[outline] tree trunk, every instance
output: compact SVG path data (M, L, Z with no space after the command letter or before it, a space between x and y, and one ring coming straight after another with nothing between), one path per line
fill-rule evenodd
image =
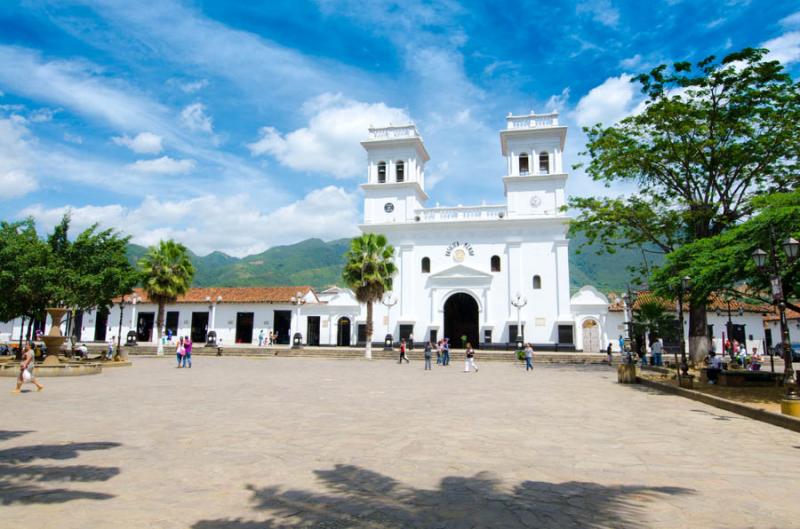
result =
M24 336L25 322L26 318L24 314L21 318L20 338L15 359L19 361L22 359L23 343Z
M372 301L367 301L367 310L366 333L366 344L365 359L372 359L372 346L373 324L373 306Z
M696 365L702 362L706 357L710 348L710 342L707 331L707 304L705 303L691 303L689 313L689 354L691 359Z
M162 340L162 330L164 322L165 303L161 300L158 305L157 320L156 324L157 330L157 355L164 355L164 350Z

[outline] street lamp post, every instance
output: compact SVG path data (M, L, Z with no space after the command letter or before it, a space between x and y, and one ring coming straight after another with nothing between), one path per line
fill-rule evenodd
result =
M380 300L382 304L387 307L386 333L384 340L384 350L391 350L393 345L393 337L390 332L390 319L391 309L397 304L399 300L389 293Z
M686 353L686 345L684 329L683 301L685 293L690 289L690 276L685 276L681 279L678 302L680 333L680 342L681 356L680 371L683 376L688 376L688 367L689 369Z
M119 304L120 310L118 330L117 341L117 357L122 358L121 349L121 335L123 315L124 312L125 298L123 295Z
M728 318L726 325L727 340L730 341L732 337L732 333L733 325L732 320L731 303L731 299L726 299L727 314ZM741 306L738 310L738 316L741 317L743 316L743 309ZM718 317L720 317L722 312L718 308L716 312ZM732 360L734 359L732 349L729 354ZM723 349L724 347L724 340L723 342Z
M215 329L216 309L217 305L221 303L224 300L220 294L214 299L207 295L204 300L209 304L210 322L207 326L206 333L206 347L218 347L221 341L219 340Z
M297 315L295 324L297 326L292 334L292 348L302 348L302 335L299 330L300 318L300 307L306 303L302 293L299 290L295 295L291 297L291 302L296 308L296 313Z
M784 365L784 384L786 388L786 399L791 400L799 399L793 386L794 376L792 365L792 353L788 328L785 311L786 306L783 291L778 255L772 229L770 229L770 254L759 248L752 253L752 257L757 267L761 272L769 275L772 291L773 301L779 311ZM800 251L800 242L789 236L782 245L789 263L793 263L797 258Z
M522 348L524 344L524 334L522 330L521 323L521 309L527 305L527 299L521 295L521 293L517 292L515 297L511 300L510 304L517 309L517 328L516 345L518 349Z

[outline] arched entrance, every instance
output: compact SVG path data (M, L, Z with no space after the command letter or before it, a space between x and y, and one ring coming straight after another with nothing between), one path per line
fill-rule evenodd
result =
M586 319L582 325L582 339L583 351L589 353L597 353L600 349L600 328L598 322L592 319Z
M472 344L474 348L479 348L479 309L477 301L470 295L465 293L455 293L448 298L444 305L444 337L449 337L451 346L461 348L462 344L461 336L467 336L467 341Z
M351 330L351 323L349 318L345 317L341 317L338 321L337 326L337 346L350 346Z

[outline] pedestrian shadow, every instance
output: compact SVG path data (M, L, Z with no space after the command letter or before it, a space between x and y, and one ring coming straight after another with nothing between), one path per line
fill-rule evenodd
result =
M13 447L0 450L0 505L8 505L16 503L29 504L54 504L83 499L102 500L113 498L111 494L46 486L41 484L70 483L83 483L107 481L120 473L119 467L103 467L87 465L58 466L43 464L27 464L35 460L56 460L60 461L77 458L82 452L115 448L122 445L114 442L85 442L87 443L44 444ZM31 431L0 431L0 440L6 440L26 434Z
M284 490L276 486L260 488L250 484L252 508L267 515L269 520L247 520L240 518L202 520L195 523L192 529L295 529L316 527L337 528L440 528L455 529L476 527L513 529L533 527L540 529L625 527L631 529L646 528L645 512L664 497L694 493L692 489L676 487L650 487L638 485L603 485L595 483L574 481L559 483L525 481L509 489L490 473L485 472L469 477L447 476L433 489L414 488L384 475L354 465L336 465L333 469L314 471L326 492L294 489Z
M705 410L695 409L689 410L695 413L707 415L713 417L715 420L726 421L737 419L740 419L741 417L732 416L719 414Z

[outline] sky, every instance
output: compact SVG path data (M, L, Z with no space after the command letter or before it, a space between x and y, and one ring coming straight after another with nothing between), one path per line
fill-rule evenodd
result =
M585 140L581 127L599 122L609 125L634 111L643 99L631 78L660 64L718 56L750 46L767 47L795 78L800 72L800 9L796 1L736 0L602 0L505 2L300 0L253 2L208 1L0 1L0 221L34 217L41 230L48 230L69 210L76 230L98 223L131 236L134 243L149 245L171 237L202 255L218 250L238 257L312 237L328 240L357 235L363 198L359 185L366 180L366 156L358 141L366 138L368 127L415 122L432 157L425 171L430 206L504 203L499 135L508 113L559 111L561 123L569 126L564 167L577 163ZM600 195L633 190L606 189L578 170L571 172L567 191L574 195Z

